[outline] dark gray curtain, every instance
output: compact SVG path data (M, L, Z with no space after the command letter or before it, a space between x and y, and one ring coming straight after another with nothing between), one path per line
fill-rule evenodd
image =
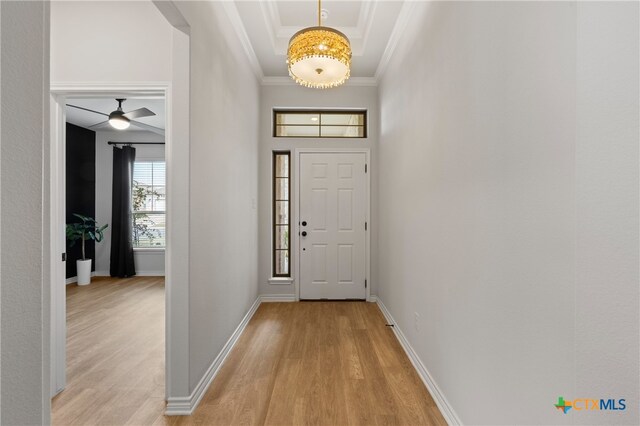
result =
M111 241L110 272L111 277L129 277L135 275L135 269L132 238L132 198L133 170L135 158L135 148L127 145L122 148L113 147L113 171L112 204Z

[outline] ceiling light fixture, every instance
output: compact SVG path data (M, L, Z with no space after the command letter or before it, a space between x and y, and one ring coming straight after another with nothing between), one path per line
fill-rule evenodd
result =
M122 108L122 102L127 99L115 99L118 103L118 109L110 113L108 121L111 126L116 129L121 130L127 129L130 125L130 120L126 117L124 112Z
M352 53L349 39L342 33L332 28L322 26L322 17L321 0L318 0L318 26L306 28L294 34L290 40L287 55L287 63L290 76L299 84L311 88L332 88L341 85L349 78Z

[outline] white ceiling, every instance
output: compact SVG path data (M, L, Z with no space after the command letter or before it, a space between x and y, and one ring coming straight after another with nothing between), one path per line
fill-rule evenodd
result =
M239 35L249 46L244 47L256 62L257 73L268 79L288 76L286 62L286 52L291 35L303 28L317 25L317 1L309 0L263 0L257 1L236 0L227 3L226 10ZM328 0L322 2L322 9L328 10L328 16L323 25L335 28L345 34L351 41L353 53L351 76L358 78L373 79L377 76L379 66L394 45L392 41L399 31L396 27L402 20L404 1L360 0Z
M118 103L112 98L72 98L67 99L66 114L67 122L83 127L87 128L106 121L109 113L117 109ZM137 118L132 121L132 125L126 131L140 131L149 130L149 128L143 128L136 126L134 122L139 122L160 129L165 129L165 103L164 99L148 99L128 98L123 104L123 111L128 112L140 108L145 107L154 112L156 116ZM69 106L70 104L100 112L107 115L103 115L74 108ZM109 125L91 130L113 130Z

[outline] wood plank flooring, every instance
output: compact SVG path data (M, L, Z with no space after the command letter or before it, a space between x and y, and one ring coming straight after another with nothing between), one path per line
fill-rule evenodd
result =
M260 306L195 412L193 416L164 418L172 425L446 425L445 421L389 327L385 327L385 320L376 304L363 302L302 302L298 303L265 303Z
M89 286L67 285L67 387L52 400L52 424L57 425L95 425L150 424L163 419L165 393L164 386L165 320L164 277L138 277L123 279L96 277Z
M53 402L53 425L60 425L422 425L446 425L445 421L383 317L376 304L363 302L327 302L265 303L260 306L192 416L164 417L164 295L162 278L143 277L126 280L98 279L88 287L68 286L68 386Z

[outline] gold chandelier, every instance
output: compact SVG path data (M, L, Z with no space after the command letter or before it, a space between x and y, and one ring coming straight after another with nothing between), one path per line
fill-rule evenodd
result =
M322 89L336 87L342 84L349 78L352 53L349 40L343 33L332 28L322 26L321 7L321 0L318 0L318 26L305 28L292 36L289 43L287 58L289 74L298 84L308 87Z

